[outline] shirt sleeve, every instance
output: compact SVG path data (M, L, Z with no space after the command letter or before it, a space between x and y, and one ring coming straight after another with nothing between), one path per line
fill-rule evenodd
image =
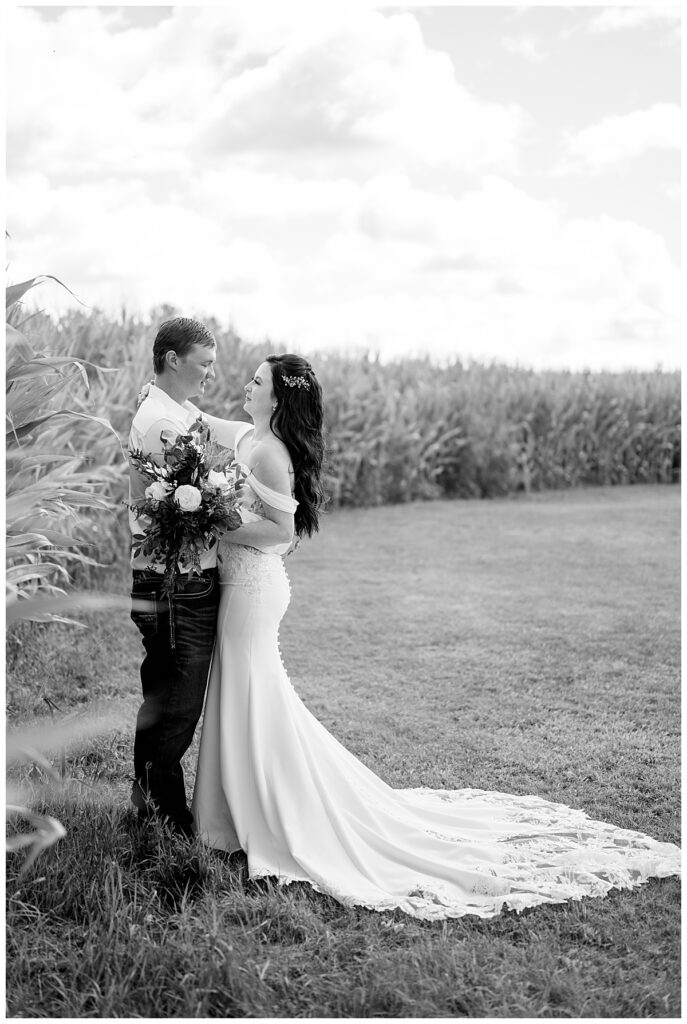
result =
M162 455L163 447L160 437L161 431L168 430L177 435L182 432L178 424L169 419L158 418L142 430L132 425L129 437L129 450L139 450L154 457ZM129 469L129 503L134 505L142 502L145 497L145 490L150 482L130 464ZM150 524L149 518L145 516L136 516L130 508L129 513L129 526L132 537L146 532Z
M161 418L156 420L140 435L141 441L140 447L144 452L152 454L161 454L164 450L160 435L164 431L169 431L175 435L183 433L183 428L180 428L179 424L171 420Z

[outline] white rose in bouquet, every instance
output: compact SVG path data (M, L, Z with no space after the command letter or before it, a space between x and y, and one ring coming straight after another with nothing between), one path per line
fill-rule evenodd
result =
M145 489L145 496L153 501L162 501L170 493L171 489L170 485L162 481L155 481Z
M191 512L199 508L202 502L202 496L199 489L191 485L182 485L177 487L174 495L174 499L182 511Z
M229 490L231 486L224 472L213 470L209 470L205 484L208 489L219 489L223 491Z

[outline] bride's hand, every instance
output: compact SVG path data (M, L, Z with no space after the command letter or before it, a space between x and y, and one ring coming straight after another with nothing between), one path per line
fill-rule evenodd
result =
M233 523L225 528L221 535L221 540L226 543L240 544L241 543L240 539L236 536L237 531L245 524L239 523L233 524Z
M138 409L142 403L148 395L151 385L154 384L154 380L152 378L151 380L143 384L137 396L136 403Z

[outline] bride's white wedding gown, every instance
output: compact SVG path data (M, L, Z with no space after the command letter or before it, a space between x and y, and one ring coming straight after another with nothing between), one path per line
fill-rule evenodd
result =
M612 887L633 887L650 878L680 874L680 848L587 817L583 812L533 796L518 796L479 790L392 789L344 748L310 713L294 691L281 661L277 632L291 595L281 555L285 546L264 551L228 543L220 545L222 590L216 644L205 709L193 808L197 831L210 846L229 852L245 850L250 876L273 876L281 882L302 881L346 904L382 911L397 908L417 918L438 919L472 914L485 918L512 909L606 894ZM295 500L266 489L251 474L247 482L258 499L286 511L295 510Z

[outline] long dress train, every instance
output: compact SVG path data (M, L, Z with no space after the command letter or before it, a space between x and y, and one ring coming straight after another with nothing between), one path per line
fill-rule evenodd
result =
M289 585L279 548L263 550L223 543L220 567L222 586L216 646L205 709L193 809L197 831L210 846L226 851L245 850L251 877L273 876L283 883L300 880L344 903L382 911L397 908L419 919L440 919L472 914L486 919L501 911L606 894L612 887L631 888L651 878L680 874L680 848L591 818L583 812L533 796L518 796L472 789L454 791L390 788L340 744L303 705L286 675L278 645L278 628L289 602ZM294 510L294 499L268 490L250 475L248 482L256 496L274 507Z

